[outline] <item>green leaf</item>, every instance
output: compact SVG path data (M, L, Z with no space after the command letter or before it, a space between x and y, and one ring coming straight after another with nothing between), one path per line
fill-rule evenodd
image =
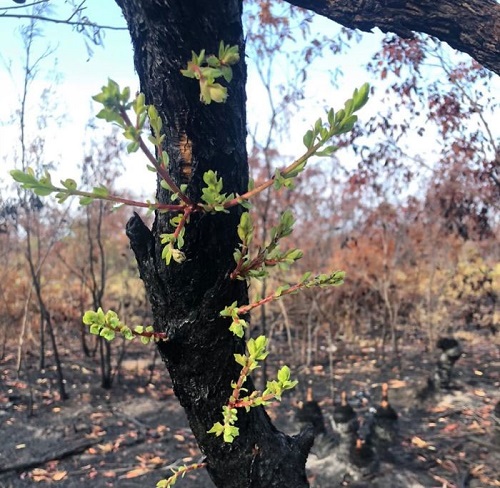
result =
M11 170L10 173L13 179L16 181L20 183L27 184L37 184L38 180L32 175L19 170Z
M319 133L323 125L322 119L320 118L319 117L315 123L314 128L314 133L317 134Z
M237 363L243 367L245 367L247 362L247 357L244 355L238 354L234 354L235 360Z
M162 151L162 161L161 161L164 168L168 168L170 162L168 153L166 151ZM181 189L183 192L187 188L184 188L184 190L182 190L182 187L185 185L181 185ZM187 186L186 184L185 186Z
M314 139L314 134L312 130L308 130L304 135L303 138L303 142L306 147L306 148L310 149L313 145Z
M196 77L195 72L190 69L181 69L181 74L185 77L195 79Z
M287 291L290 287L289 283L281 286L279 286L276 290L273 297L280 298L284 291Z
M327 157L330 156L339 149L339 147L334 145L330 146L328 146L321 150L322 151L317 151L315 154L315 156L323 157Z
M106 187L102 186L98 186L100 187L94 187L92 193L97 197L104 198L109 196L109 191Z
M130 154L137 152L140 147L140 145L139 143L134 141L134 142L129 143L127 146L127 152Z
M206 432L208 433L212 433L216 435L216 436L220 436L224 431L224 426L219 422L218 422L214 424L211 429Z
M370 86L367 82L361 86L359 90L355 90L353 97L354 101L354 106L353 111L357 111L363 107L367 102L369 98Z
M123 128L125 127L125 123L122 117L116 112L111 109L107 108L103 108L96 114L96 118L102 119L110 123L115 123L119 126Z
M290 371L289 367L285 365L278 371L278 380L282 383L284 383L290 379Z
M123 326L121 332L123 336L126 340L132 340L134 337L134 335L129 327Z
M234 440L239 434L239 428L236 427L231 425L227 425L224 429L223 438L224 438L224 442L228 443L232 443Z
M341 130L338 134L342 133L349 132L353 127L358 118L357 115L351 115L351 116L341 123Z
M54 192L54 190L52 188L44 187L39 186L41 187L36 187L32 189L35 194L41 196L47 196Z
M240 222L237 229L238 235L243 244L248 247L252 240L253 236L253 231L254 231L252 219L249 212L243 212L240 218Z
M77 188L77 184L75 180L73 179L67 178L69 179L61 180L61 184L66 188L70 190L76 190Z
M92 324L91 326L90 324L89 332L94 335L99 335L101 328L98 324Z
M234 319L229 328L230 331L235 335L241 339L244 335L244 331L245 329L248 325L246 321L242 319Z
M121 96L121 100L123 103L127 103L130 97L130 89L129 87L125 87L122 91Z
M115 338L115 331L111 329L107 328L103 328L100 333L99 335L105 338L106 340L111 341Z
M144 93L139 93L135 99L132 103L132 107L135 113L138 115L142 114L146 109L145 106L145 97Z
M220 68L221 72L222 75L227 83L229 83L232 81L233 75L233 69L228 66L224 66Z
M331 108L328 113L328 122L330 126L333 126L335 121L335 117L334 110L335 109Z
M303 283L309 279L312 274L311 272L305 272L302 276L300 280L298 281L301 283Z
M220 313L219 311L220 316L225 317L231 317L235 312L237 315L237 301L234 301L230 306L226 306Z
M97 318L97 313L94 311L86 311L83 316L82 320L85 325L90 325L96 322Z
M346 115L350 116L353 112L354 107L354 103L352 99L348 99L345 103L344 108Z
M94 198L93 198L89 196L81 196L79 200L79 204L83 206L88 205L94 201Z
M335 125L337 125L341 122L342 122L345 117L345 111L342 109L340 109L335 115Z

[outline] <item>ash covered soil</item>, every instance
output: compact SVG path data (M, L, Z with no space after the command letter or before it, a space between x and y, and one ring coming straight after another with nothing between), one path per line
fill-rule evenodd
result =
M62 488L93 487L154 487L158 481L170 475L170 469L202 460L202 456L190 431L183 411L175 398L168 374L160 360L152 368L153 354L139 346L131 347L110 391L100 388L98 359L84 358L74 350L61 350L66 387L71 399L60 401L52 357L47 355L47 368L39 370L37 357L27 357L19 377L16 373L16 351L13 343L0 361L0 488L18 488L48 484ZM400 488L451 488L500 486L498 471L500 464L500 353L498 339L472 336L462 342L464 353L453 370L454 386L451 390L433 394L424 400L418 398L433 370L438 355L437 351L427 351L418 343L404 345L397 360L388 358L382 361L374 344L339 344L333 356L333 370L330 372L328 357L318 355L315 364L295 370L295 376L301 380L300 386L268 411L278 427L287 433L297 433L296 412L305 394L305 385L310 384L323 413L327 430L331 430L333 403L332 390L337 397L344 390L350 403L360 415L380 401L380 384L388 382L390 403L399 414L397 444L391 447L392 457L382 460L377 470L358 480L330 478L331 458L317 459L311 454L308 471L312 488L333 488L337 486ZM214 486L204 469L187 474L176 486L190 488L209 488ZM271 374L278 365L269 364L268 369Z

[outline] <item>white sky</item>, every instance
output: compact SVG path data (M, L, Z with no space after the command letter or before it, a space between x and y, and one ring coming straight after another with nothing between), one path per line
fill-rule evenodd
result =
M94 47L94 53L90 58L81 36L65 25L42 23L43 35L36 43L36 50L39 54L49 45L55 49L55 57L45 61L39 77L30 93L30 106L36 105L41 90L56 71L61 74L61 82L57 87L58 112L67 114L61 126L48 131L47 154L58 163L60 176L78 178L83 145L87 137L85 127L95 110L91 105L91 96L96 94L109 76L123 86L130 85L133 93L139 86L134 72L132 49L127 31L105 31L105 48ZM369 80L363 65L367 63L380 44L381 34L364 35L362 43L352 49L348 55L326 58L315 64L313 74L309 76L307 88L307 101L302 104L302 110L293 121L290 128L289 141L283 141L284 152L296 157L302 151L302 135L322 112L324 106L341 107L345 99L350 96L354 88ZM16 166L16 151L18 147L18 127L10 122L12 115L18 107L22 89L22 60L24 56L22 42L18 32L20 24L27 20L0 18L0 134L0 180L9 181L8 171ZM126 25L114 0L88 0L86 15L96 23L118 26ZM261 118L266 109L262 104L263 92L250 60L249 65L248 115L250 131ZM151 193L155 187L152 173L142 172L143 167L136 157L127 164L126 174L121 184L126 187L140 183L139 193ZM330 66L339 66L344 73L339 89L332 87L329 71ZM317 18L314 27L325 32L330 32L339 27L326 19ZM380 105L375 97L360 115L362 119L375 112ZM432 143L423 148L419 139L419 153L432 152ZM15 5L11 0L0 0L0 8ZM60 15L56 10L51 16L62 16L62 9ZM65 5L62 0L53 4ZM29 113L31 117L36 111L32 109ZM57 57L57 67L52 70ZM139 165L140 173L134 170Z

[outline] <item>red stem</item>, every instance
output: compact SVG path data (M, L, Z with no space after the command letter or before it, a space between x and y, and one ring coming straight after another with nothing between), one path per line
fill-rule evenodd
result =
M174 232L173 238L177 239L178 238L180 233L182 229L185 225L188 220L191 213L197 209L192 205L191 205L187 207L184 207L184 212L182 217Z
M243 384L247 377L249 372L249 368L246 364L242 369L239 376L238 381L233 391L232 396L235 400L230 401L228 405L231 409L232 408L234 404L238 402L239 397Z
M273 293L262 299L258 301L238 308L238 315L242 315L248 313L253 309L264 304L269 302L275 299L279 298ZM283 291L280 296L288 295L298 290L303 287L306 283L298 283Z
M185 205L175 204L149 203L136 201L131 199L110 195L104 196L98 196L91 192L87 192L78 190L72 190L70 195L88 197L101 200L104 200L116 203L120 203L129 206L144 208L150 208L152 207L159 210L176 211L181 211L185 209ZM67 188L54 187L57 191L64 192L68 192Z
M178 194L180 199L187 205L194 205L194 203L183 193L170 176L168 172L158 161L146 145L143 139L139 136L138 142L141 149L148 159L152 164L155 168L159 175L162 177L173 192ZM133 126L133 125L127 113L124 109L120 109L120 114L125 122L129 126ZM157 146L158 147L159 155L161 156L162 151L161 147Z
M132 333L136 336L148 337L152 337L160 339L167 342L168 338L167 333L161 332L145 332L139 333L133 330L132 329Z

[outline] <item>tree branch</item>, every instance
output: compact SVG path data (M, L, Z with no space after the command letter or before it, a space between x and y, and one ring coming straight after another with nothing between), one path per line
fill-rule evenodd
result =
M454 0L410 0L406 1L386 0L287 0L290 4L313 11L349 28L369 32L376 27L385 32L392 32L402 37L411 37L413 32L423 32L449 44L453 48L468 54L491 71L500 74L500 58L499 54L500 38L500 5L494 0L466 0L458 2Z
M17 18L21 19L24 18L33 19L42 21L68 25L73 26L86 27L90 27L98 29L117 30L127 30L127 27L104 25L96 24L92 22L88 21L73 21L65 19L60 19L47 17L39 15L27 14L16 14L0 13L0 18Z

